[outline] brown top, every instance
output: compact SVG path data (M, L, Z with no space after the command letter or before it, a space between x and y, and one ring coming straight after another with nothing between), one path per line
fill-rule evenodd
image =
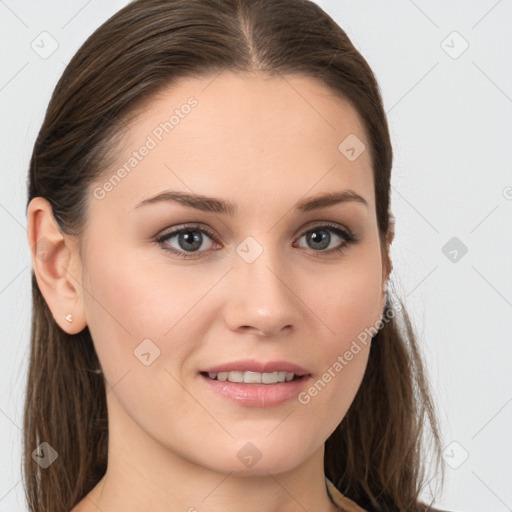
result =
M367 512L360 507L353 501L343 495L334 485L327 477L325 479L326 481L328 492L334 503L340 507L343 512ZM428 507L427 510L431 512L448 512L436 508Z
M367 512L360 507L354 502L342 494L326 476L326 481L328 492L335 504L339 506L343 512Z

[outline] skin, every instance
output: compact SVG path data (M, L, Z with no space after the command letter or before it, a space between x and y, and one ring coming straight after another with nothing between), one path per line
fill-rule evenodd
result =
M226 71L215 78L183 80L159 94L129 126L116 152L116 160L90 189L85 235L79 240L59 232L46 199L34 198L28 208L28 239L33 248L41 238L51 242L54 254L49 259L32 258L38 284L59 326L70 334L88 326L105 376L109 417L109 463L106 475L72 512L169 511L229 512L242 509L247 512L335 511L326 493L323 468L324 442L344 417L358 389L366 367L369 343L306 405L295 398L273 407L245 407L210 391L197 372L214 365L251 357L260 361L286 360L303 366L311 375L311 384L318 380L365 328L378 324L385 306L385 284L391 268L386 248L380 253L369 142L362 122L354 109L316 81L299 75L271 77L263 74L235 74ZM94 187L103 185L169 114L193 96L199 103L101 200L93 196ZM154 238L170 228L199 223L212 230L217 241L204 234L202 247L192 260L168 253ZM238 210L234 216L201 211L171 201L134 208L139 202L166 190L202 194L235 202ZM348 201L310 212L297 212L295 203L318 194L348 189L362 196L369 205ZM331 238L327 249L316 249L304 234L326 222L335 223L359 237L358 243L346 245L342 253L331 251L345 241L332 231L319 230ZM355 160L350 162L337 147L350 134L355 134L368 148ZM160 356L146 367L133 352L148 337L160 349ZM264 251L250 264L235 250L250 235ZM262 455L252 468L244 467L236 453L250 441ZM176 235L166 243L185 252ZM69 312L74 316L71 323L64 319Z

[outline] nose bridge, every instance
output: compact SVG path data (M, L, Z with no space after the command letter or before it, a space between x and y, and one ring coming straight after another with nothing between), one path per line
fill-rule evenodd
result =
M229 321L232 328L247 327L252 327L267 334L275 334L284 327L296 324L298 312L298 304L291 289L293 285L289 282L291 274L277 248L272 247L269 240L262 236L258 237L249 236L237 246L232 277L234 281L234 289L229 310Z

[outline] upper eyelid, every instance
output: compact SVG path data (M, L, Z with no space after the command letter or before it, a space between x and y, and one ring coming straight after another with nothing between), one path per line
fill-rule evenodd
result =
M322 227L323 228L327 228L332 230L337 229L346 232L347 235L352 235L352 230L340 223L332 221L322 221L312 221L307 223L305 227L303 226L293 233L294 238L299 235L303 236L304 234L313 229Z
M164 229L161 233L157 234L155 238L158 240L171 237L176 235L183 231L190 230L195 230L200 231L205 233L212 238L215 239L217 238L214 236L213 230L204 226L200 225L184 225L180 225L177 227L169 228L168 230Z

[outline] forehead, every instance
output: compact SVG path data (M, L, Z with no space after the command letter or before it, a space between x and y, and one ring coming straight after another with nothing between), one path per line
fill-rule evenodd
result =
M169 188L233 199L234 192L242 197L290 197L298 198L308 193L324 192L333 187L349 188L365 194L370 205L374 199L367 194L374 189L368 139L360 116L350 103L334 95L332 91L314 79L300 75L269 75L261 73L234 73L226 71L211 77L183 79L162 90L148 101L126 127L115 163L103 174L100 185L116 174L122 175L108 194L109 201L122 199L128 209L142 198ZM347 140L362 153L355 159L346 158Z

